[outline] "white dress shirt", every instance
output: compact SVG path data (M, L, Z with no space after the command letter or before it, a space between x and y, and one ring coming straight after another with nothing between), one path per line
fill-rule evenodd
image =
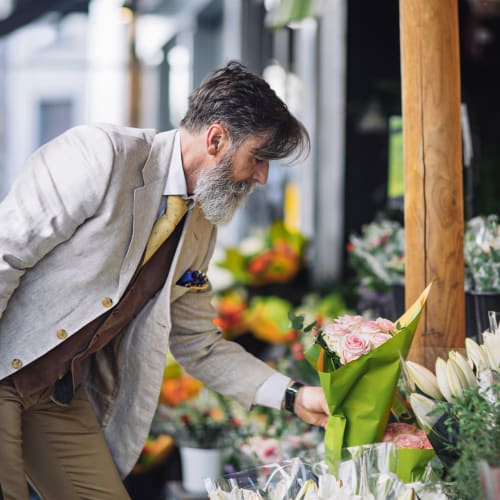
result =
M290 378L278 372L274 372L258 389L254 400L255 404L277 409L281 408L284 395L286 389L291 382ZM174 141L174 145L170 162L169 172L164 190L164 195L178 195L189 198L187 191L187 186L183 168L181 150L180 137L180 133L177 131ZM165 210L163 205L160 210ZM163 200L162 204L166 203Z

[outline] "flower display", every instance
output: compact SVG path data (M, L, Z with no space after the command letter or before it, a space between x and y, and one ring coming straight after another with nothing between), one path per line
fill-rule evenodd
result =
M238 426L239 422L233 415L231 402L223 396L207 388L198 380L182 371L181 367L171 358L166 368L159 401L152 428L155 434L164 434L172 436L176 443L199 448L215 448L220 446L226 439L230 439L230 433Z
M248 330L252 332L255 337L261 340L274 344L282 344L289 343L293 338L293 332L289 324L288 314L293 306L287 301L275 296L258 296L251 299L246 316L246 323Z
M327 500L338 499L347 500L396 499L400 500L417 498L422 499L446 500L450 497L446 496L444 485L419 481L406 484L391 472L391 461L388 457L395 456L390 443L381 443L357 448L349 459L343 460L336 474L332 474L324 462L304 462L299 457L253 468L220 478L211 478L206 480L206 487L210 500Z
M385 292L391 284L404 282L405 262L405 250L404 246L405 240L404 229L398 221L382 220L363 225L361 229L361 234L351 234L347 247L350 264L357 274L360 285L370 290Z
M456 351L449 351L447 361L438 356L435 363L435 374L425 367L417 363L410 361L405 361L405 372L409 382L411 394L410 401L417 417L426 429L434 423L436 415L429 415L434 407L433 401L445 401L452 403L458 398L462 397L465 391L480 385L486 385L496 378L496 374L500 374L500 331L483 333L483 342L482 346L470 338L466 338L465 342L466 348L466 357Z
M500 293L500 230L499 219L497 215L475 217L467 222L464 237L464 257L467 270L470 275L470 286L473 290L483 292L493 292Z
M404 372L408 380L411 407L420 425L426 432L437 454L447 469L448 478L456 484L457 497L465 500L480 497L480 491L477 461L485 460L499 467L500 445L500 331L484 333L482 345L469 338L465 341L465 356L456 351L449 351L447 359L437 358L434 372L414 362L406 361Z
M248 308L248 301L246 291L241 288L235 287L218 294L216 298L215 305L217 312L217 316L213 323L222 331L225 338L230 339L248 331L248 326L246 320L246 316Z
M282 221L276 221L267 231L255 234L245 239L238 247L225 249L224 259L217 263L218 266L231 272L235 282L239 284L258 286L273 283L285 283L291 281L297 274L304 264L304 256L307 240L302 234L287 229Z
M217 316L213 322L222 332L225 338L232 339L244 333L251 333L258 339L271 344L285 344L292 340L293 333L289 326L288 315L293 305L286 300L276 296L255 296L248 302L244 291L238 288L224 292L216 301Z

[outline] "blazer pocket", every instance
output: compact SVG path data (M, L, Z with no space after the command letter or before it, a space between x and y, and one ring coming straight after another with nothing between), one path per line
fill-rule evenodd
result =
M188 289L190 288L183 287L185 286L174 285L171 291L170 302L171 303L175 302L175 301L181 297L190 290Z

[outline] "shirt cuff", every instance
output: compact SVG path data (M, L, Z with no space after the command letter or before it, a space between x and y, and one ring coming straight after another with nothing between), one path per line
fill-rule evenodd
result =
M291 381L290 378L280 373L276 372L271 375L258 389L255 396L254 404L271 408L278 409L278 410L282 408L282 404L285 392Z

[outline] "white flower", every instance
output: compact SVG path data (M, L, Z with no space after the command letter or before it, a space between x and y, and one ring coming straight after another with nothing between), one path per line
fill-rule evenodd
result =
M452 359L448 359L447 364L447 374L449 386L451 392L454 397L463 397L463 389L467 387L467 381L462 371L456 362Z
M477 384L477 380L470 366L465 358L459 353L455 351L449 351L449 358L453 360L456 363L463 374L466 380L466 387L473 387Z
M435 374L425 367L417 363L410 361L405 362L408 374L416 386L426 395L427 395L433 399L440 400L444 399L443 395L440 390Z
M433 427L440 417L440 415L430 414L434 409L437 403L433 400L427 397L416 393L410 394L410 404L420 426L424 431L429 431Z
M487 355L490 368L497 371L500 369L500 332L494 333L489 332L485 332L483 335L483 348Z
M465 340L466 351L468 359L472 362L475 367L477 375L483 371L488 369L489 365L488 356L483 348L470 338L467 337Z
M453 394L451 390L448 378L447 367L446 361L439 357L436 359L435 370L436 376L439 389L445 399L450 402L453 400Z

